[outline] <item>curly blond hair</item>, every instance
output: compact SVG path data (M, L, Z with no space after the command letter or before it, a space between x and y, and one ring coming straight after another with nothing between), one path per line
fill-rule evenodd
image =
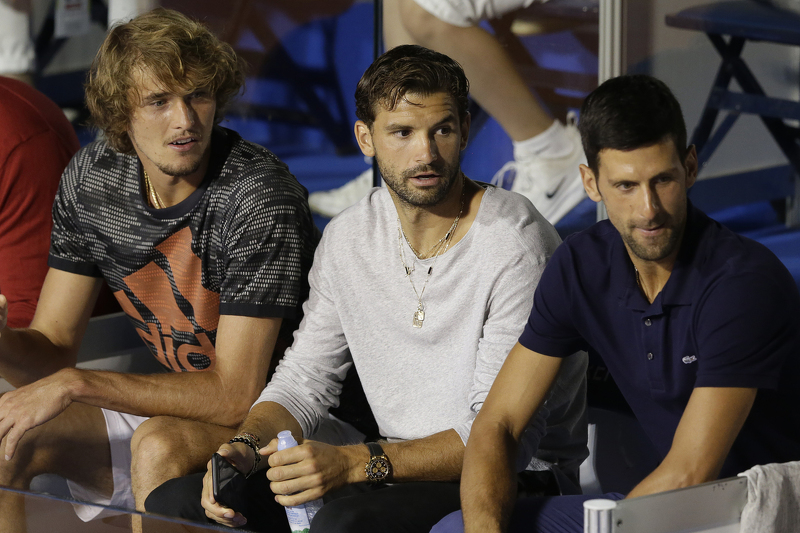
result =
M217 38L201 23L173 10L159 8L112 28L106 37L93 62L85 85L86 101L94 125L104 132L107 142L117 151L127 154L135 153L128 132L134 105L139 100L136 72L147 71L170 93L187 94L199 88L207 89L216 99L215 123L219 123L230 100L243 88L245 65L230 46Z

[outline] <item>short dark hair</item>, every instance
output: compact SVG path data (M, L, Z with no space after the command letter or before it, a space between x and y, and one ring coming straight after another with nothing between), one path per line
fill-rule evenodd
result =
M158 8L125 23L115 25L108 33L95 58L88 74L85 89L87 106L91 114L94 125L103 131L109 144L120 153L132 154L134 150L128 131L135 101L139 98L135 74L137 70L145 69L150 71L167 91L190 92L199 88L207 88L216 99L215 124L223 119L226 105L243 87L245 65L230 46L217 38L203 24L176 11Z
M372 63L359 81L355 94L357 117L371 128L375 119L379 105L388 110L393 110L401 99L408 93L426 96L439 92L445 92L452 96L456 103L459 121L463 121L467 115L469 84L461 66L454 60L445 55L418 45L402 45L389 50Z
M673 141L682 162L687 156L686 129L680 105L671 91L662 81L647 75L626 75L607 80L586 97L581 107L579 129L588 164L594 173L598 174L598 153L605 148L626 151L654 145L668 138Z

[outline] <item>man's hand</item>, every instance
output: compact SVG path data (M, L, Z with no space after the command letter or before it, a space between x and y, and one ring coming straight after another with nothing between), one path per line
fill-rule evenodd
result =
M367 448L363 445L349 446L334 446L314 441L304 440L301 445L277 452L278 439L273 439L266 448L262 448L262 455L267 455L270 468L267 472L267 478L271 481L270 488L276 495L276 501L283 506L294 506L320 498L326 493L343 485L366 480L364 476L358 477L359 466L362 473L369 456Z
M210 460L207 464L207 471L204 477L201 504L205 510L206 516L220 524L230 527L241 527L248 521L240 512L226 507L215 501L213 494L212 468ZM237 442L232 444L223 444L216 453L222 456L238 470L246 474L251 471L254 459L252 450L244 443ZM263 475L263 473L258 473L257 475Z
M5 459L10 460L14 455L17 445L27 431L50 420L64 411L72 402L68 385L69 375L69 368L35 382L6 393L0 397L0 440L6 437L5 448Z

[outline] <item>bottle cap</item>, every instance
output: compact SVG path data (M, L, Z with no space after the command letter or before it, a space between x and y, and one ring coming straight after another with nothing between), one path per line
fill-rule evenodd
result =
M278 440L279 438L278 447L278 451L283 450L292 447L297 446L297 442L292 435L291 431L285 430L278 433Z

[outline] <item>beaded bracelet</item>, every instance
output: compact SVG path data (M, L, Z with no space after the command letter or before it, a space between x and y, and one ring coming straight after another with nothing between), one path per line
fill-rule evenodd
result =
M254 451L255 457L254 463L251 470L246 476L247 479L256 471L261 459L259 452L260 439L254 434L246 432L242 432L233 437L229 442L230 445L236 442L240 442L245 444Z

